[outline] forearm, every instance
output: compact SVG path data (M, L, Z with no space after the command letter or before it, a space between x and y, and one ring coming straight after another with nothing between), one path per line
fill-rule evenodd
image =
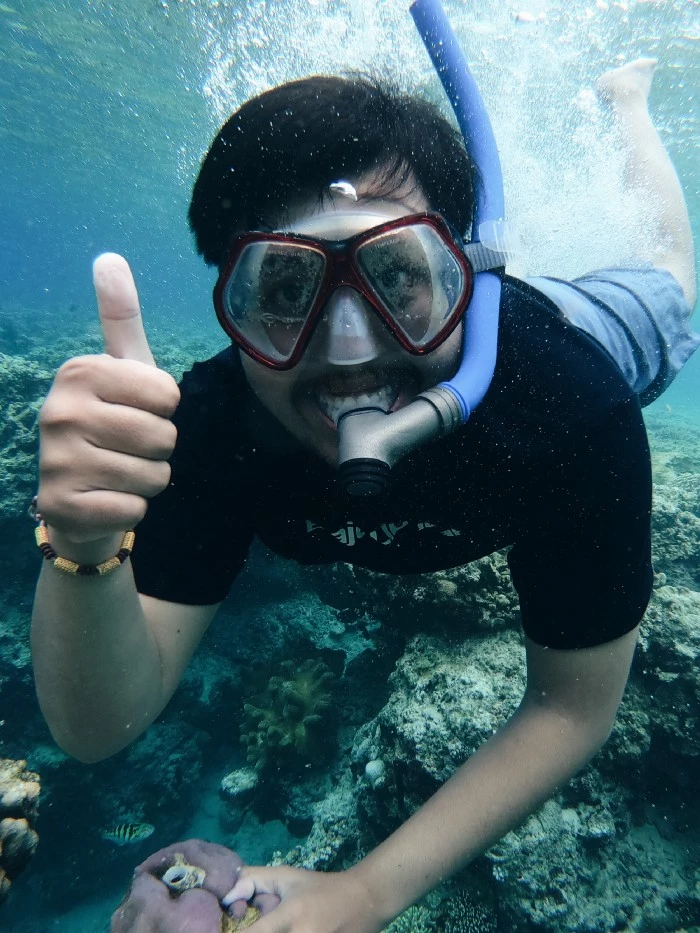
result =
M61 573L45 562L37 586L32 623L31 644L36 685L40 706L55 739L66 752L84 761L95 761L111 755L132 741L157 715L163 704L161 665L157 643L150 633L133 579L131 565L128 561L116 571L103 577L76 577ZM104 554L93 555L90 562L97 562L114 553L119 545L105 541ZM66 544L56 535L54 539L60 553L66 553ZM80 561L79 549L73 548L69 555Z
M524 702L513 718L472 756L432 798L388 839L352 869L369 889L383 921L387 921L486 850L506 833L518 825L588 761L605 740L608 731L583 728L550 709Z

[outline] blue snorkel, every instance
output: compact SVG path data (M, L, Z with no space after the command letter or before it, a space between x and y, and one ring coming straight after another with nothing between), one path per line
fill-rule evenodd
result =
M477 168L473 241L481 239L480 226L486 222L501 221L504 216L503 183L499 156L490 121L483 100L453 31L438 0L416 0L409 9L451 104L468 151ZM485 394L493 377L496 361L501 279L497 273L485 271L476 274L473 295L465 321L462 358L459 370L453 379L440 385L455 394L462 411L462 422L466 421Z
M496 365L501 278L495 271L478 271L475 277L473 296L464 322L462 357L459 370L451 380L421 393L406 407L390 414L378 409L358 409L347 413L339 420L339 482L350 494L361 496L378 494L386 487L391 468L400 458L422 444L451 432L466 422L489 388ZM481 243L490 257L481 267L486 269L504 265L507 252L500 241L505 232L501 224L504 214L503 184L499 157L490 121L478 88L439 0L416 0L409 9L448 97L469 152L476 167L475 189L476 201L471 243Z

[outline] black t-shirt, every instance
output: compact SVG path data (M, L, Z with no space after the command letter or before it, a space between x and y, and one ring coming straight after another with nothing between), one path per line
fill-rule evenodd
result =
M195 367L182 378L182 399L174 418L178 431L170 486L151 502L146 519L139 525L133 562L138 591L165 600L199 606L222 601L242 566L254 534L275 552L304 564L342 561L393 574L433 571L458 566L511 544L508 561L519 597L524 630L536 643L555 648L590 647L619 637L639 623L649 599L652 576L650 552L651 477L649 451L639 403L613 362L597 343L564 320L547 298L525 283L507 277L502 297L497 369L488 392L467 423L450 436L416 450L395 466L389 490L378 499L354 501L335 487L335 471L295 441L257 401L246 384L236 349L228 349Z

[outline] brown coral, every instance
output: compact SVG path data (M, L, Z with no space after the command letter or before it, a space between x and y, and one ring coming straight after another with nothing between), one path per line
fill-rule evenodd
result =
M234 919L225 914L222 919L221 933L237 933L252 926L260 916L260 911L255 908L248 907L245 914L241 919Z
M322 754L322 740L328 740L326 727L331 705L331 685L335 677L323 661L310 659L297 664L291 661L282 662L278 672L268 678L262 691L249 694L244 705L245 717L241 727L241 740L247 747L247 759L258 772L280 762L282 756L287 762L310 763Z
M39 775L26 770L26 762L22 760L0 759L0 903L6 897L14 880L23 871L37 846L38 836L33 827L38 815L38 802L40 791Z

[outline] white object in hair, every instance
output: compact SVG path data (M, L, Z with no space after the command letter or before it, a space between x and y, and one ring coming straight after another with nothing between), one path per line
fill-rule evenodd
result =
M345 197L347 197L356 202L359 199L355 188L349 181L340 180L329 184L329 190L334 194L339 194Z

